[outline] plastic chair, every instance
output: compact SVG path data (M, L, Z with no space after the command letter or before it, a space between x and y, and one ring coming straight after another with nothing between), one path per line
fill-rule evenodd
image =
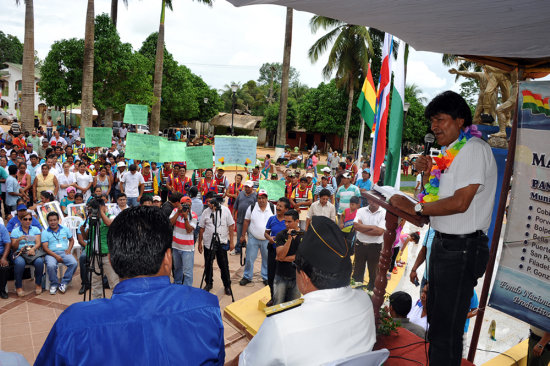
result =
M323 364L323 366L379 366L383 364L388 358L390 354L389 350L385 349L381 349L376 351L366 352L356 355L348 357L338 360Z
M83 223L83 219L78 216L68 216L63 218L61 224L71 230L74 239L74 243L72 253L74 255L76 251L76 257L78 260L82 248L80 244L78 243L77 239L77 230Z

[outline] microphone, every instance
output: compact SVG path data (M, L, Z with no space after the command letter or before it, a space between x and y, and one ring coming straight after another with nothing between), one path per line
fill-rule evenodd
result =
M423 154L425 156L430 156L430 150L432 146L435 141L435 138L433 134L429 133L427 134L426 134L424 138L425 146ZM423 187L424 183L424 171L422 171L421 174L421 184Z

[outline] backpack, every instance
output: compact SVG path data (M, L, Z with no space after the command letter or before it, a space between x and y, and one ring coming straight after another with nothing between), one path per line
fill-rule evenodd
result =
M275 205L271 202L268 202L271 209L272 214L275 215L276 215ZM257 202L255 202L250 206L251 208L251 213L252 213L254 209Z

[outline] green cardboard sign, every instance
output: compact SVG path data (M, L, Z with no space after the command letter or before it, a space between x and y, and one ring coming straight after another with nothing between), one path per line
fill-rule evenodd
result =
M160 157L159 154L159 148L160 144L163 139L158 136L143 134L132 133L128 133L126 139L126 147L125 158L158 162Z
M267 191L269 201L276 201L285 195L285 180L260 180L259 185L259 189L263 189Z
M87 147L110 147L112 142L112 128L102 127L86 127L85 130L85 141Z
M173 141L169 141L162 138L159 145L159 162L174 162L174 161L178 162L186 160L186 146L187 146L186 142Z
M134 124L147 125L148 113L148 105L126 104L125 108L124 117L124 123L129 124Z
M211 145L205 145L203 146L191 147L187 147L185 151L186 162L188 170L197 169L213 168L213 151Z

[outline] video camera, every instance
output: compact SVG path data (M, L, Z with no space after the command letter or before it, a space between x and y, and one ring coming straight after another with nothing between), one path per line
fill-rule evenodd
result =
M87 216L91 222L96 222L99 220L100 214L100 207L105 205L105 203L102 198L92 198L87 204L86 209L87 207Z
M294 236L296 236L304 234L306 232L299 230L291 230L289 233L289 235Z

